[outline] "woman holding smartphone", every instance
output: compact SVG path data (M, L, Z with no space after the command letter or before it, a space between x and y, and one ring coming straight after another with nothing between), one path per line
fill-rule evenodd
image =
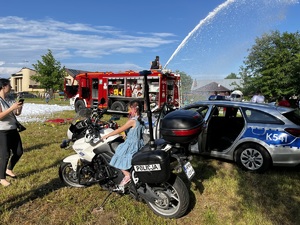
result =
M21 101L10 104L5 100L7 95L10 93L11 89L10 81L4 78L0 78L0 144L1 142L0 149L0 184L5 187L9 186L10 182L6 180L6 175L12 178L16 178L16 176L12 171L14 167L19 160L23 153L22 141L19 132L17 131L16 120L15 115L20 115L22 110L23 102ZM9 161L11 151L13 155Z

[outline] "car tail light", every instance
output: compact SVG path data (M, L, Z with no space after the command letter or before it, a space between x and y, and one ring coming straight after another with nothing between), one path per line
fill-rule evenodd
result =
M294 136L299 137L300 137L300 129L292 128L286 128L285 131Z

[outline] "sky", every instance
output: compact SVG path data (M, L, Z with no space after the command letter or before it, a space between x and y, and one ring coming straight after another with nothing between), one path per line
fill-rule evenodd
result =
M12 74L18 72L24 67L33 69L33 65L51 50L54 58L67 68L89 71L120 71L133 70L138 71L150 68L150 62L158 55L163 68L174 71L179 70L196 79L224 78L231 73L237 74L256 39L265 33L269 33L275 30L292 33L300 31L300 7L299 0L219 0L199 1L165 0L149 2L134 0L125 1L120 0L101 1L97 0L77 1L61 1L55 0L47 1L29 0L25 1L11 0L0 3L0 77L8 77Z

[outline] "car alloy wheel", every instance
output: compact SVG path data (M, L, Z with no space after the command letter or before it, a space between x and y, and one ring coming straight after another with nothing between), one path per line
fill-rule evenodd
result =
M267 170L271 165L271 159L266 149L261 146L257 144L256 144L248 143L250 144L245 144L240 147L237 151L236 160L237 164L243 169L255 172L263 172Z

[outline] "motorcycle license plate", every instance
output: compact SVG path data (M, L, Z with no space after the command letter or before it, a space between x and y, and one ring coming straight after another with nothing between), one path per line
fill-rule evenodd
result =
M189 180L191 180L195 174L195 171L193 167L190 162L186 162L188 163L184 164L183 168L186 175Z

